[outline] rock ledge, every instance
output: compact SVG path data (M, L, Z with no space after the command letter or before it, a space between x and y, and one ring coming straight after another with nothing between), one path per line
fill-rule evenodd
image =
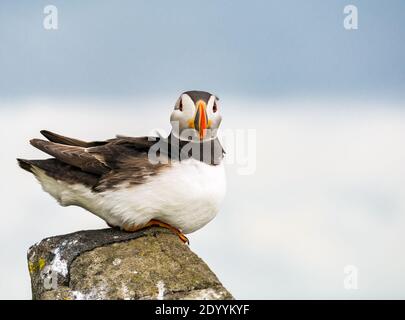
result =
M226 290L208 266L172 233L167 229L153 227L134 233L128 233L115 229L108 229L81 231L69 234L47 238L32 246L28 252L28 266L31 278L32 295L33 299L41 300L58 299L74 300L87 299L222 299L233 299L232 295Z

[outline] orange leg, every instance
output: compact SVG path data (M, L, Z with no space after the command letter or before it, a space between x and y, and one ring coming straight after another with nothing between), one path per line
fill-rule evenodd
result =
M146 225L142 226L133 226L135 225L128 226L124 226L123 229L128 232L134 232L148 227L157 226L165 228L170 230L176 234L177 234L180 239L183 243L189 244L189 240L188 239L181 231L170 225L165 223L158 220L152 219Z

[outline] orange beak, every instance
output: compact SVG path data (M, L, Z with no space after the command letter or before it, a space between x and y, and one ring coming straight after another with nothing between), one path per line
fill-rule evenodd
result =
M206 110L206 105L204 101L201 100L197 102L197 110L196 115L194 121L194 128L198 130L200 139L201 140L205 137L208 124L208 118Z

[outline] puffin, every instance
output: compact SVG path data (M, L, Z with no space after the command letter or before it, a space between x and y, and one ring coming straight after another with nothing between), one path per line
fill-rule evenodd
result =
M134 232L152 226L158 226L172 230L184 243L189 244L189 240L185 235L200 229L213 219L217 214L226 192L226 179L223 161L225 152L218 138L218 129L222 119L219 108L218 97L208 92L195 90L182 93L176 102L170 117L172 129L168 137L154 136L131 137L118 135L114 138L103 141L95 141L89 142L68 137L45 130L40 131L46 139L31 139L30 144L53 158L38 160L17 159L19 166L34 175L41 185L42 189L56 199L61 206L79 206L101 218L111 227L120 229L127 232Z

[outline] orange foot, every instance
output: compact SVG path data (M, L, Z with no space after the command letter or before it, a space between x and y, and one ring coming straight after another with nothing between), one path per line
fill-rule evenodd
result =
M157 226L165 228L170 230L176 234L177 234L180 239L183 243L189 244L189 240L188 239L181 231L174 227L158 220L152 219L146 225L142 226L141 227L132 225L128 226L124 225L123 229L128 232L134 232L148 227Z

